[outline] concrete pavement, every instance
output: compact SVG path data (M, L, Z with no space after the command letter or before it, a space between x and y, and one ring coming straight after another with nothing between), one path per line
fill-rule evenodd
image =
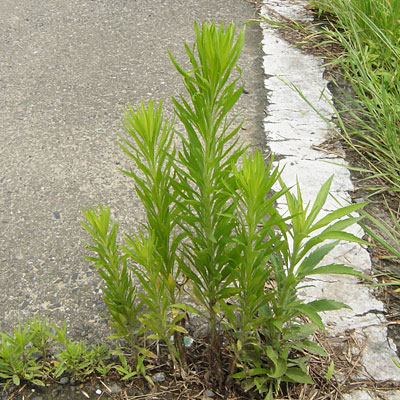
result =
M103 316L105 310L100 291L101 280L85 260L84 240L88 238L78 222L82 220L81 209L102 203L110 206L125 232L133 231L144 216L130 180L116 170L128 162L116 144L124 108L129 101L133 104L152 97L156 100L163 99L167 114L171 115L170 96L180 94L183 86L168 57L167 47L181 63L185 60L183 41L193 41L193 21L216 20L240 24L255 16L254 6L245 0L97 0L0 0L0 329L9 329L20 320L39 314L59 323L65 320L72 336L77 339L103 339L109 332ZM261 32L259 24L248 26L245 47L240 61L248 94L242 96L239 108L245 110L246 120L241 135L259 147L264 141L262 121L265 104L261 52Z

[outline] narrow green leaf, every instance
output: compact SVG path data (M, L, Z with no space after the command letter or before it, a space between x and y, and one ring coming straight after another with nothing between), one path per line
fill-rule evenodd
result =
M332 300L324 299L320 299L322 300L316 300L308 303L305 305L312 307L315 311L319 312L328 311L338 310L344 308L352 309L351 308L351 307L341 302L339 302Z
M243 369L243 371L238 372L232 375L233 378L238 379L242 379L246 377L246 373Z
M319 247L306 257L298 268L297 271L297 275L300 277L304 277L310 274L310 273L322 260L326 255L336 247L339 241L333 241L335 242L328 243Z
M324 266L318 267L311 271L308 275L327 274L336 274L351 275L359 277L363 279L370 280L372 280L372 278L362 274L362 273L356 270L352 267L343 265L344 264L332 264Z
M45 386L45 384L42 380L36 379L32 379L31 382L36 385L39 386Z
M311 232L324 227L334 221L336 221L341 218L352 213L361 209L366 205L369 203L367 202L361 202L363 203L358 203L352 204L348 206L342 207L330 213L321 219L317 222L310 228L309 232Z
M14 374L12 377L12 378L14 385L19 386L20 384L20 380L19 376Z
M185 334L189 333L188 332L183 326L178 325L174 325L170 327L170 328L171 331L175 331Z
M308 216L307 216L305 229L308 233L312 225L312 224L318 215L325 203L328 196L329 192L334 176L332 175L321 187L320 191L318 193L311 210Z
M351 242L360 243L358 244L368 245L368 242L365 241L352 234L347 232L337 231L328 231L323 232L317 236L312 238L305 244L303 249L300 255L300 258L304 257L312 248L320 243L324 242L326 240L341 240Z
M330 364L327 370L325 377L326 381L329 382L332 378L334 371L334 366L335 368L334 362L335 361L331 360Z
M376 226L380 229L384 230L394 243L397 243L398 248L393 247L390 243L367 226L363 224L360 224L364 231L385 248L394 256L400 259L400 230L394 231L395 233L388 231L382 224L378 224L375 222Z
M188 304L179 303L175 303L170 306L172 308L176 308L189 312L199 315L203 315L202 314L199 310Z

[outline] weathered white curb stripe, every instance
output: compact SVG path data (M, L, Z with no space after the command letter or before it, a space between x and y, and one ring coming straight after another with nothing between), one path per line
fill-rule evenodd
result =
M349 172L346 168L329 164L326 161L342 164L344 159L312 149L313 144L318 146L328 138L329 127L283 80L298 87L306 97L323 115L330 117L333 113L329 102L320 96L323 89L328 96L320 60L311 55L305 54L278 37L276 31L263 26L264 69L266 77L265 86L268 91L270 104L267 109L267 116L264 122L268 145L272 152L280 156L280 166L284 165L283 178L287 185L294 185L298 179L306 202L314 199L322 184L333 174L335 175L331 189L332 194L339 200L350 201L349 191L353 190ZM391 359L397 358L394 344L387 337L386 321L383 313L384 305L374 297L371 289L362 284L354 277L327 275L312 281L313 286L303 290L301 295L308 299L328 298L343 302L351 306L353 310L342 310L323 314L329 335L341 336L350 330L361 343L367 341L361 360L363 371L356 376L362 379L372 378L379 381L390 380L400 380L400 370L396 368ZM332 262L350 265L367 274L371 268L369 253L360 244L344 243L338 246L324 261L324 265ZM261 13L273 19L272 10L290 18L305 20L310 18L301 2L290 0L266 0ZM368 400L377 398L375 394L365 391L355 391L345 396L345 400ZM337 203L332 198L327 202L324 213L337 209ZM400 399L400 391L385 394L387 400ZM350 230L361 238L364 232L357 226ZM287 206L282 202L279 206L284 211Z

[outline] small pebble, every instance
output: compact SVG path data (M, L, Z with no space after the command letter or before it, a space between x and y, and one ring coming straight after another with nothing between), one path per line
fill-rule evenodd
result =
M114 383L116 384L111 385L109 388L110 393L112 394L116 394L120 392L121 392L122 389L121 388L118 384Z
M356 203L361 203L365 201L365 199L363 198L356 198L352 200Z
M96 395L101 395L102 393L103 392L99 389L98 389L95 391Z
M69 383L69 379L66 377L62 377L59 382L61 385L65 385Z
M202 338L207 335L207 334L209 330L208 324L202 324L202 325L196 328L193 334L193 337L196 339Z
M215 393L212 391L208 389L206 390L205 390L203 394L204 394L204 396L211 398L215 397Z
M163 382L166 378L166 377L165 373L161 372L159 373L157 373L152 376L152 379L154 383L158 383Z
M42 358L42 354L39 352L36 352L32 353L31 357L35 360L40 360Z

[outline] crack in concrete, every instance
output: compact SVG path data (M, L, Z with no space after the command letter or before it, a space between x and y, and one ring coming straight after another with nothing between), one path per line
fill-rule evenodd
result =
M371 310L370 310L360 314L355 314L355 317L363 317L370 314L380 315L384 315L386 316L388 314L387 311L381 310L373 309Z

